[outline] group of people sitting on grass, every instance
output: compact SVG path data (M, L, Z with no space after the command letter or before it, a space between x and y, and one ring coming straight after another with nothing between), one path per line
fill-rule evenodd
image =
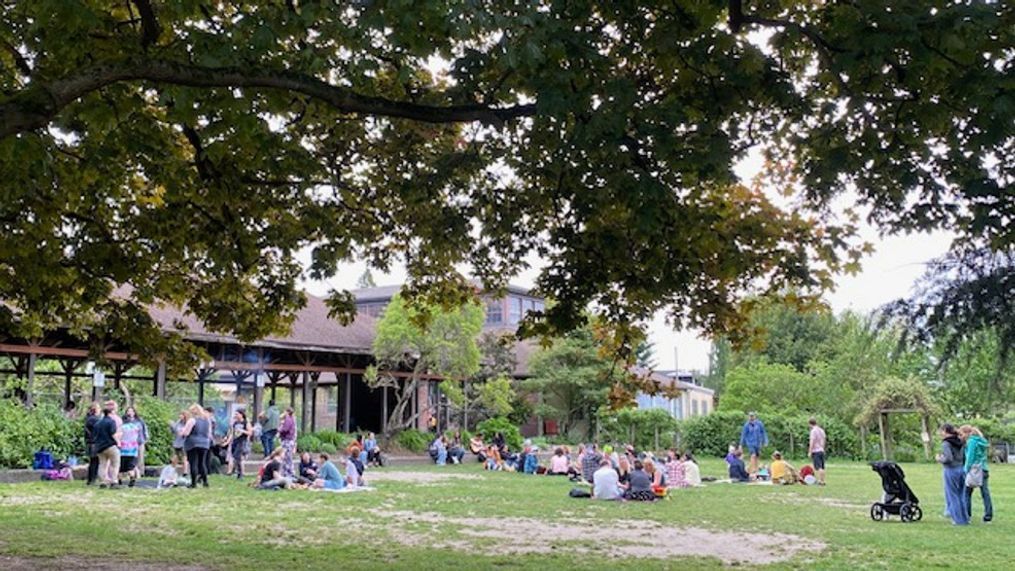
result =
M349 488L353 489L367 486L364 478L365 466L360 457L361 450L357 447L351 447L346 454L339 454L333 462L328 453L313 454L303 451L295 468L290 472L283 461L284 452L281 448L275 450L265 458L260 467L257 480L254 485L260 489L268 490L291 489L311 489L335 491ZM346 471L343 475L339 467Z
M447 434L439 434L431 443L428 450L432 460L438 465L445 465L449 463L456 464L460 464L464 458L465 452L460 431L456 431L450 438Z
M667 453L665 460L657 458L650 452L637 452L633 446L627 445L622 453L614 451L611 446L605 446L601 452L596 444L579 448L580 478L592 485L591 498L603 500L651 501L666 496L668 490L698 486L702 481L699 468L692 454L671 449Z

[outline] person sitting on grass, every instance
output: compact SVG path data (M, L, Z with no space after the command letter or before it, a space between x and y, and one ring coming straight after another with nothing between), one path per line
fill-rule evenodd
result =
M637 459L634 463L634 469L630 474L630 485L624 496L625 499L635 501L654 501L657 497L653 487L653 478L645 469L644 463ZM645 462L651 462L649 459Z
M654 460L651 458L645 458L642 462L644 471L652 477L652 485L654 490L659 490L665 487L664 473L662 469L657 467Z
M300 459L298 465L298 476L296 480L299 484L310 485L317 477L318 465L313 459L310 453L304 450L300 455Z
M504 463L496 446L490 445L487 450L486 457L485 470L500 471L504 469Z
M175 455L171 457L169 465L164 466L160 473L160 477L156 488L171 488L176 486L178 481L177 462L177 458Z
M682 459L674 449L668 450L668 459L665 465L666 479L666 485L670 488L682 488L690 485L686 482L685 471L685 467Z
M380 466L380 450L376 438L375 433L371 432L368 432L366 437L363 442L363 449L367 454L367 464L373 464L376 466Z
M798 483L797 471L794 467L784 460L781 452L777 451L772 454L772 462L769 468L773 484L794 484Z
M747 471L742 458L744 452L738 448L733 451L729 466L729 476L731 481L735 483L739 482L743 483L750 482L751 478Z
M621 457L618 464L619 464L616 470L618 474L618 485L623 490L628 490L630 485L630 479L632 471L631 467L632 463L625 457Z
M732 465L736 457L736 451L740 448L734 443L730 443L728 447L728 452L725 458L725 460L728 466Z
M536 474L539 469L539 463L537 453L539 449L537 447L533 446L529 448L522 466L524 474Z
M487 456L486 451L486 447L484 444L483 439L481 434L477 433L470 438L470 452L474 454L479 462L485 462Z
M438 466L442 466L447 464L448 450L447 452L446 440L444 436L440 435L435 439L431 445L433 451L431 455Z
M570 465L562 447L557 447L554 452L554 454L551 458L547 475L568 475L570 469Z
M600 500L617 500L621 498L619 484L619 477L608 459L601 459L599 469L594 472L591 479L593 485L592 498Z
M257 488L262 489L270 489L274 490L289 487L291 483L290 479L284 476L283 458L286 452L283 448L279 447L274 449L265 459L260 471ZM313 481L307 481L308 486Z
M350 460L339 458L339 464L344 466L346 471L345 478L346 485L351 488L354 488L365 485L365 484L362 478L362 474L358 469L357 464Z
M329 456L324 452L319 455L319 464L318 477L314 483L314 488L318 489L337 490L343 489L346 485L346 481L335 464L330 461Z
M700 470L695 460L690 452L685 452L682 457L684 472L684 477L687 487L701 486L702 481L700 474Z

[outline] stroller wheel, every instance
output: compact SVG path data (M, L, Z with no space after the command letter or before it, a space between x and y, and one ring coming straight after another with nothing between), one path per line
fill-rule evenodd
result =
M870 515L873 521L880 521L884 519L885 514L883 509L881 505L877 503L871 505Z
M912 509L912 521L920 521L923 515L921 507L916 506L912 506L911 511Z
M914 512L913 507L910 503L906 503L901 506L899 514L902 521L907 523L914 521Z

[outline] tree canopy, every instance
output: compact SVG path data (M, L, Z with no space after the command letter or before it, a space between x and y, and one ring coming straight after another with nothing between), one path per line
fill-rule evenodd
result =
M157 342L142 306L158 300L184 306L211 327L252 339L286 328L304 300L296 285L303 277L329 278L341 263L359 258L382 270L399 258L409 267L408 296L456 303L471 295L456 269L464 265L491 290L502 287L533 252L548 261L536 285L557 303L532 315L529 331L573 328L593 303L612 321L639 320L666 308L675 324L737 335L746 295L792 285L807 293L831 285L834 272L854 270L863 248L853 237L861 212L887 232L942 227L994 248L1011 243L1013 5L1008 2L896 2L889 11L881 1L819 2L518 2L249 0L245 2L118 0L14 0L0 4L0 320L13 333L32 337L57 326L112 331L130 344ZM775 204L760 190L739 185L731 167L754 147L766 151L768 182L791 196L788 207ZM354 315L350 295L335 291L332 307L344 319ZM847 192L860 209L835 216L831 202ZM309 270L296 261L305 248L313 252ZM119 283L133 286L125 296L109 296Z

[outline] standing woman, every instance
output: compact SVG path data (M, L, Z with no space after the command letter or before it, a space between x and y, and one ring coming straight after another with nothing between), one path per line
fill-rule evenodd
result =
M203 409L199 405L195 404L188 409L190 414L188 419L182 430L184 438L184 449L187 455L190 471L191 482L189 488L195 488L199 480L203 483L204 487L208 487L208 479L207 458L209 449L211 445L211 422L206 416Z
M954 525L968 525L969 518L965 504L965 496L964 457L963 444L955 427L948 423L941 425L940 434L942 441L942 452L936 456L938 461L943 466L943 478L946 506L946 510Z
M294 463L295 458L297 434L296 423L294 417L294 409L291 407L287 407L278 430L278 434L284 452L282 462L283 475L288 478L293 479L296 475Z
M98 454L95 448L95 426L101 420L100 407L97 402L93 402L88 409L84 425L84 434L89 461L86 485L93 485L98 478L99 461Z
M181 432L186 424L188 419L188 415L187 411L180 411L178 420L174 422L170 422L170 426L173 436L173 454L177 464L183 466L184 473L190 474L188 460L184 448L185 435Z
M252 429L243 410L236 410L233 416L227 443L230 454L229 456L227 472L231 474L235 468L236 479L242 479L243 473L243 461L247 444L252 433Z
M122 484L122 477L125 473L129 480L129 487L134 487L138 474L138 462L142 438L143 426L138 418L135 409L129 405L125 410L124 421L121 427L121 437L119 445L120 451L120 465L119 470L120 478L117 482Z
M992 521L992 501L988 486L989 469L988 464L988 454L989 444L979 429L969 425L964 425L959 428L959 433L965 444L965 453L964 472L967 476L974 467L978 467L982 472L982 481L979 487L984 507L983 521L986 523ZM964 490L964 499L967 516L971 519L971 502L974 488L967 485Z

